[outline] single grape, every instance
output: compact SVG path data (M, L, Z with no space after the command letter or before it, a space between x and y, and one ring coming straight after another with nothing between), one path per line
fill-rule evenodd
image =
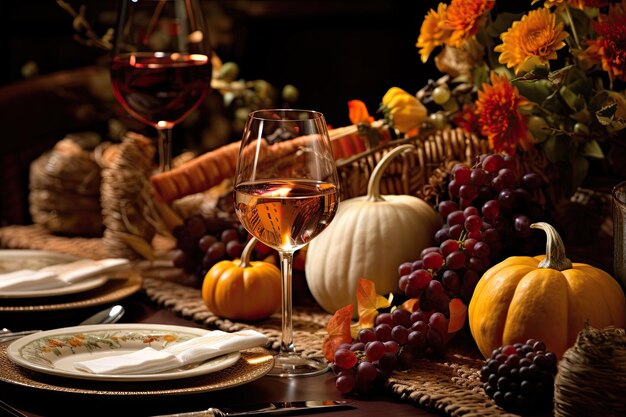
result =
M334 362L340 367L345 369L349 369L355 366L358 362L358 358L354 352L348 349L344 348L339 348L334 355Z
M393 327L395 324L392 317L391 318L391 313L387 312L381 312L383 313L379 313L376 317L375 322L376 325L381 324L387 324Z
M422 259L424 265L427 269L434 270L439 269L444 263L444 259L440 252L430 252L425 255Z
M244 246L242 243L237 240L230 240L226 245L226 252L231 259L239 258L241 256Z
M462 251L458 250L449 254L446 258L446 266L450 269L457 270L462 268L465 266L466 258L465 254Z
M407 328L401 325L397 325L392 329L391 334L391 336L392 340L396 342L400 345L402 345L406 344L408 336L408 332Z
M498 217L499 211L499 203L495 200L488 200L482 207L482 213L485 218L490 219L494 219Z
M231 241L235 240L239 241L239 234L237 230L233 228L231 228L224 230L221 234L221 241L226 244Z
M384 323L377 325L374 330L375 331L376 339L381 342L392 340L392 328L393 327L388 324Z
M198 246L201 252L203 253L207 252L210 246L217 241L216 237L212 235L206 235L202 237L201 237L198 243Z
M400 277L410 274L413 270L412 263L410 262L404 262L406 263L402 263L398 268L398 273Z
M210 246L206 253L206 255L211 261L216 262L221 259L223 258L226 253L226 248L224 243L220 241L217 241Z
M377 373L376 367L371 362L365 361L358 364L357 370L356 377L358 381L369 382L373 381L376 377Z
M377 340L376 335L373 329L369 328L364 328L366 329L361 329L358 334L357 339L360 342L365 344L369 342Z
M444 220L445 219L446 219L451 212L458 210L458 205L452 200L442 200L438 205L438 211Z
M467 217L466 218L464 224L466 230L470 232L475 231L480 231L481 228L483 224L482 220L479 215L473 214Z
M531 235L532 229L530 228L531 220L527 216L523 215L517 215L514 219L514 227L517 234L522 237L527 237Z
M338 376L335 382L335 385L338 391L343 394L347 394L353 390L355 386L355 377L351 374L343 374L345 375Z
M445 241L440 245L441 253L443 256L447 256L451 253L459 250L459 245L458 241L450 239L449 239Z
M493 173L497 172L502 168L504 164L504 160L502 156L498 154L492 154L486 156L482 162L482 166L484 170L488 173Z
M532 191L541 187L542 183L542 179L540 175L535 173L528 173L522 176L522 178L521 183L524 188L530 191Z
M458 224L459 225L463 225L465 222L465 215L463 211L461 210L456 210L451 213L447 216L447 220L446 220L448 225L451 226Z
M377 340L372 342L367 343L365 347L365 353L367 358L371 361L375 361L379 359L387 351L382 341Z
M397 308L391 312L391 316L393 321L396 325L400 325L405 327L409 327L411 323L410 322L410 317L411 313L405 309Z
M480 186L486 183L488 178L488 175L486 171L480 168L475 168L471 170L470 179L471 177L471 183L479 187Z

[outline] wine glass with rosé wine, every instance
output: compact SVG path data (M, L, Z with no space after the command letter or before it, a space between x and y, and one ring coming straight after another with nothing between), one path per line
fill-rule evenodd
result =
M285 377L293 377L323 373L329 368L324 358L303 358L294 345L292 326L292 266L294 252L306 245L326 228L335 216L339 204L338 176L327 127L323 114L311 110L268 109L251 112L244 128L233 185L235 211L245 229L264 244L278 251L282 276L282 331L280 351L275 357L275 365L270 375Z
M138 120L157 129L158 137L159 172L171 170L172 129L187 117L203 101L211 86L212 67L211 60L212 50L201 9L198 0L120 0L111 61L111 80L115 97L128 113Z

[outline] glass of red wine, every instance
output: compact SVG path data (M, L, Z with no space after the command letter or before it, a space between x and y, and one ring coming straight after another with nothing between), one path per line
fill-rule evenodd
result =
M263 243L279 252L282 276L282 333L280 351L276 356L274 369L270 371L270 375L288 377L318 374L327 371L328 365L323 358L302 357L294 345L292 330L292 266L294 252L303 247L324 230L333 219L338 207L338 175L324 116L317 111L270 109L250 113L244 131L238 158L234 182L234 201L236 214L247 231Z
M210 89L212 71L211 58L212 50L198 0L120 0L111 63L111 77L114 94L125 110L138 120L157 129L158 138L159 172L171 170L172 129L198 107Z

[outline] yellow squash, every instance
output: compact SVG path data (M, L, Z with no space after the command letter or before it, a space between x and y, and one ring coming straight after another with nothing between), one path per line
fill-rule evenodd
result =
M212 312L218 316L229 319L253 321L268 317L281 306L281 272L274 264L258 261L250 262L249 259L256 239L252 238L244 249L241 259L219 261L209 270L204 279L202 289L202 296L205 304Z
M547 232L546 256L533 257L515 256L507 259L489 269L483 276L475 288L468 310L470 330L477 345L483 355L488 358L493 350L502 345L525 341L531 338L542 340L550 351L561 357L565 350L574 345L578 332L583 329L586 321L595 328L603 328L611 325L623 328L626 324L626 302L624 294L618 282L606 272L587 264L572 263L566 258L563 243L555 229L547 223L537 223L530 226Z

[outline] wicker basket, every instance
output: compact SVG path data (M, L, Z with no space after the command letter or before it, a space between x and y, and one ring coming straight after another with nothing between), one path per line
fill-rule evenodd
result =
M438 193L443 178L449 171L452 163L459 162L471 163L475 156L488 152L487 141L470 134L460 129L444 129L427 136L419 136L389 141L376 147L337 161L337 166L340 179L340 186L343 199L365 195L370 174L378 163L387 152L399 145L406 144L413 144L416 150L404 153L390 163L382 177L381 184L381 194L412 194L427 199ZM341 140L345 139L335 136L332 140Z
M555 382L555 417L590 417L594 416L611 417L626 416L626 401L624 396L626 392L626 334L624 329L611 327L600 330L588 326L579 333L575 346L566 351L562 359L559 363L559 369Z

